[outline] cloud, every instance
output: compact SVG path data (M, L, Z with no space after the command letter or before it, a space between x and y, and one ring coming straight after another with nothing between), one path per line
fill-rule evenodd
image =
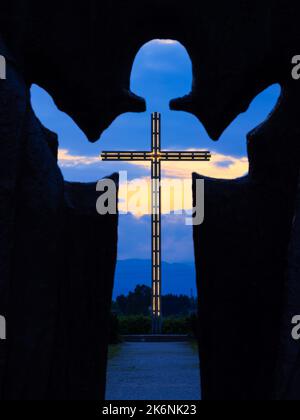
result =
M236 157L215 152L212 152L212 158L210 162L164 162L162 166L162 171L164 176L185 179L191 178L191 173L196 172L204 176L219 179L235 179L243 176L247 174L249 170L249 163L247 157ZM132 165L145 167L146 164L142 162L131 162ZM189 151L199 151L202 149L189 149Z
M69 150L65 149L60 149L58 153L58 160L60 167L65 168L75 167L82 166L89 166L100 163L100 159L99 156L93 156L75 155L71 154Z
M145 177L126 182L121 180L119 195L119 211L124 214L130 213L138 219L146 215L151 215L151 181L149 177ZM161 198L162 214L166 215L174 213L180 215L192 209L192 181L190 176L188 179L165 178L162 180L161 191Z
M197 172L205 176L220 179L235 179L247 174L249 165L247 157L240 158L216 153L212 153L212 158L211 162L164 162L162 166L163 177L162 182L162 214L179 213L183 211L188 212L193 208L192 201L192 172ZM120 211L125 212L129 212L138 218L151 213L151 183L149 177L143 177L129 182L121 181L120 190ZM140 162L131 162L131 165L139 166L144 168L148 167L148 163Z
M163 162L162 170L165 177L170 178L177 178L186 179L191 177L191 173L196 172L204 176L220 179L235 179L243 176L247 174L249 169L248 157L236 157L219 153L212 152L212 158L210 162ZM82 166L88 167L97 164L103 166L99 156L89 156L72 154L68 149L60 149L58 156L59 164L62 168L67 167L75 167ZM128 162L128 166L137 166L144 169L149 169L149 162ZM188 149L188 151L199 151L202 149Z
M159 39L152 41L154 43L166 45L180 45L180 43L178 41L169 39Z
M212 152L212 162L164 162L162 166L162 215L177 213L188 212L193 208L192 203L192 172L197 172L204 176L220 179L235 179L247 174L249 165L247 157L238 157ZM121 172L119 196L119 210L123 213L131 213L136 219L151 214L151 181L149 176L145 176L143 171L141 171L141 175L131 180L127 180L127 171ZM59 163L62 168L80 168L82 177L82 171L89 173L96 164L99 176L104 167L99 156L72 155L66 148L59 151ZM149 162L128 162L127 166L129 169L134 167L143 170L149 170ZM108 167L109 166L105 166L105 171Z

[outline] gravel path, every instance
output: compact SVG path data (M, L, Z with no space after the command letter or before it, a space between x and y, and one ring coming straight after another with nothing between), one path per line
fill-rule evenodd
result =
M107 389L106 400L199 400L201 392L198 354L192 347L190 343L124 343L117 354L109 360L107 380Z

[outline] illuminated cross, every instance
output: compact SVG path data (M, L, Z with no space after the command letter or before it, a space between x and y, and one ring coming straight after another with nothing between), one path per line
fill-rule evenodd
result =
M161 334L162 307L161 304L162 289L161 284L162 284L161 233L161 161L210 161L211 155L209 151L186 152L188 151L177 152L161 151L161 115L155 112L152 116L152 151L132 152L103 152L101 156L103 161L151 161L151 178L152 200L152 310L153 334Z

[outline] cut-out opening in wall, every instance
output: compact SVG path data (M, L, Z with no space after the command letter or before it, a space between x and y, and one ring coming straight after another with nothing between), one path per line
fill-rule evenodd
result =
M213 143L196 117L187 113L169 111L170 99L188 94L192 85L192 63L186 50L179 42L171 40L153 40L143 46L136 56L131 77L131 90L147 100L147 112L143 114L128 113L117 118L98 143L90 144L71 118L58 110L50 96L36 85L32 89L32 102L34 110L45 126L57 133L59 137L59 164L66 180L80 182L95 181L113 172L126 171L133 192L142 179L148 187L132 207L128 214L120 216L118 254L118 263L115 280L113 312L119 317L119 334L141 334L151 332L151 319L149 313L151 302L151 216L143 204L147 199L150 182L150 165L145 162L130 162L104 163L99 160L100 150L150 150L150 115L153 111L162 113L162 148L166 150L212 150L212 161L208 163L180 162L167 162L162 164L162 174L165 179L181 181L188 180L184 192L188 199L173 202L172 215L162 208L162 242L163 278L162 283L164 326L164 333L184 334L191 333L195 327L196 301L197 292L192 232L192 228L185 223L185 214L173 214L183 210L190 210L192 206L191 173L195 171L211 178L234 179L248 174L248 162L246 144L246 134L265 120L276 104L280 95L279 85L271 86L254 99L247 112L239 116L224 132L218 143ZM200 399L199 367L196 339L194 342L122 343L111 347L109 361L107 399ZM120 183L120 211L125 211L130 198L125 183ZM188 369L184 364L187 356L189 361Z

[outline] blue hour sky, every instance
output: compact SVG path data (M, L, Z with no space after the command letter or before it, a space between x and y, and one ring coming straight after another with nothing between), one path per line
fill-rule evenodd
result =
M147 44L139 51L132 70L131 89L136 94L145 98L147 102L147 112L142 114L125 114L117 118L96 144L89 143L85 135L68 116L57 109L51 97L44 90L34 85L32 89L32 102L34 110L44 125L58 134L60 146L59 163L65 178L69 181L89 182L97 180L119 170L127 170L130 181L149 176L149 168L144 165L138 165L101 162L98 157L102 150L147 150L150 146L150 113L156 111L162 113L162 147L169 150L196 149L207 149L212 151L214 157L210 165L199 163L195 166L188 163L178 166L168 163L163 168L164 175L169 178L190 178L191 171L196 171L204 175L222 178L236 178L247 173L248 165L246 147L246 136L248 132L264 121L275 105L280 94L280 87L276 85L270 87L255 98L247 112L239 116L227 129L217 144L210 139L201 123L192 115L180 112L170 112L168 104L171 99L190 93L192 82L192 65L189 57L183 46L177 42L156 40ZM129 215L120 216L119 241L119 259L149 259L151 246L149 216ZM183 216L163 215L163 259L169 263L193 261L192 230L185 225Z

